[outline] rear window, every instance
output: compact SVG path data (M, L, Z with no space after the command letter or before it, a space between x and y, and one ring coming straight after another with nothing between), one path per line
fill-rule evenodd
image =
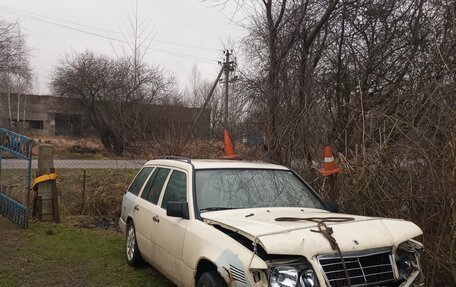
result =
M137 175L136 177L129 187L127 191L133 194L138 195L146 180L149 176L153 169L153 167L144 167Z
M141 198L145 199L150 202L154 204L157 204L162 189L170 171L170 169L162 168L157 168L152 175L148 181L141 196Z

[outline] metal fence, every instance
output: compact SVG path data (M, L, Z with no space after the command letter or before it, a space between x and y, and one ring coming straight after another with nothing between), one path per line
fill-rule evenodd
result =
M83 215L96 215L117 214L120 210L122 197L124 192L134 177L146 160L90 160L56 159L54 165L57 175L56 185L59 197L60 214L64 216ZM27 208L27 210L32 208L31 203L28 202L27 193L28 187L25 179L29 171L28 167L30 164L30 170L32 179L36 177L38 161L33 159L30 163L26 160L15 158L3 158L1 161L0 173L2 193Z
M28 225L28 214L29 196L31 177L31 165L33 142L30 138L24 136L8 130L0 128L0 213L19 225L26 229ZM15 169L7 169L6 161L14 160L14 162L20 164L23 168Z
M55 160L54 163L57 173L57 189L59 193L60 206L61 214L69 216L74 215L95 215L118 214L120 210L122 197L129 184L146 160Z

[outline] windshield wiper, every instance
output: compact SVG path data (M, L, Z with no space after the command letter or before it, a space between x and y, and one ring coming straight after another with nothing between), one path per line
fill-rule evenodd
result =
M206 207L208 208L204 208L200 209L200 212L214 211L225 210L229 210L234 209L236 208L224 207Z

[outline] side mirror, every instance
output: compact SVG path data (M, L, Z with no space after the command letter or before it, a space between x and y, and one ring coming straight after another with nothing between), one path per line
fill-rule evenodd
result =
M325 202L327 207L328 207L329 211L335 213L339 212L339 205L337 203L329 202Z
M190 219L189 215L188 202L187 202L168 201L167 206L167 216L174 217L175 217L186 219Z

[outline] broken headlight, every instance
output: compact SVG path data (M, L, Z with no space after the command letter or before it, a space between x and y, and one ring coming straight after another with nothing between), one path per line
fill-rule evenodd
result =
M400 279L404 279L405 280L410 276L414 269L414 265L416 265L416 260L414 254L406 251L401 250L397 250L395 258L400 277Z
M397 250L395 254L395 259L397 267L399 274L399 278L404 281L408 279L413 272L419 268L419 252L422 248L422 246L416 242L412 241L408 241L401 244Z
M276 287L319 287L318 280L314 271L310 264L301 260L300 262L292 263L286 263L278 265L272 266L268 270L268 276L269 286Z

